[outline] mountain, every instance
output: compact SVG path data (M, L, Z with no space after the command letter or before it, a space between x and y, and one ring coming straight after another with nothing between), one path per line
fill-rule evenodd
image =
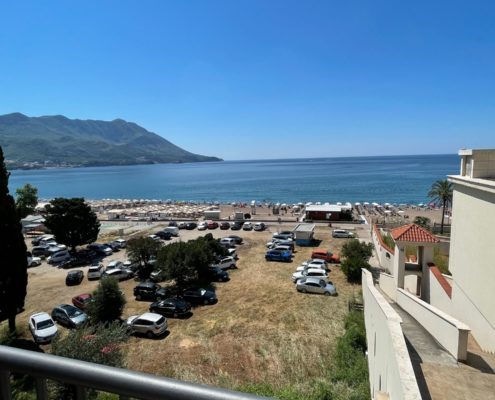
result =
M70 119L60 115L52 116L29 117L19 113L0 115L0 145L3 149L8 168L35 168L57 166L91 166L189 162L222 161L219 158L193 154L173 144L155 133L150 132L136 124L119 119L111 121L88 120Z

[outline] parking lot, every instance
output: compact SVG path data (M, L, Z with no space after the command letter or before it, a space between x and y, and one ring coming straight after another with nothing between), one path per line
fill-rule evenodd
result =
M246 384L268 382L273 385L297 384L304 388L310 378L324 377L325 369L331 361L336 339L343 331L343 319L347 311L347 303L350 297L359 292L360 287L348 284L338 267L331 265L330 279L335 285L339 295L334 297L298 293L291 279L294 269L311 255L312 247L296 247L293 263L265 262L266 244L274 231L291 229L294 225L274 224L264 232L219 230L197 231L181 230L179 238L172 239L185 241L211 232L215 237L224 237L233 234L243 237L244 244L237 246L238 269L230 271L230 282L215 283L218 303L214 305L194 307L192 316L184 319L168 319L169 334L161 339L133 337L127 342L127 366L132 369L197 382L232 388L241 387ZM43 262L41 266L30 268L25 310L17 319L19 325L27 324L28 316L37 311L50 311L60 303L71 303L71 298L78 294L92 292L97 286L99 281L88 281L86 277L79 286L65 287L66 270L56 268ZM135 301L132 290L137 283L132 279L119 283L127 299L124 317L148 311L150 301ZM345 239L333 239L327 226L318 226L314 238L321 240L320 246L339 254ZM102 260L105 265L111 260L127 260L124 249ZM154 233L165 225L143 225L142 234ZM100 240L105 241L115 238L109 235ZM30 339L27 328L24 335ZM48 344L42 349L49 352ZM80 267L86 272L88 267Z

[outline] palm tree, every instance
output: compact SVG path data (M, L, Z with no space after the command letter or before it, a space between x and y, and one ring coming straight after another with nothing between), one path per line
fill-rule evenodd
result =
M438 180L432 184L431 188L428 194L428 197L432 198L434 202L438 204L442 204L441 234L443 234L444 223L445 209L448 205L452 204L452 200L453 192L452 184L447 180Z

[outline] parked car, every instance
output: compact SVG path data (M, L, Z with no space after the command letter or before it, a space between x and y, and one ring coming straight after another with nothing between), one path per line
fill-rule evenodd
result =
M293 231L284 230L286 231L281 231L277 233L279 235L286 236L286 237L291 239L294 240L295 236Z
M53 253L49 256L48 255L47 262L50 264L58 264L64 261L70 260L71 258L70 253L66 250L60 250Z
M34 314L29 317L29 328L31 333L34 340L37 344L43 344L48 343L58 334L58 329L55 323L48 313L44 312L40 312Z
M290 246L284 245L279 245L277 244L270 248L273 250L289 251L292 252Z
M91 280L100 279L103 272L104 272L104 268L103 264L99 263L94 264L96 265L91 265L88 270L87 275L88 280Z
M314 258L326 260L326 262L333 263L340 263L340 258L338 255L331 253L331 252L324 249L318 248L320 249L315 249L312 253L311 258L316 259Z
M291 232L285 231L287 233L274 233L272 236L272 240L276 239L279 240L293 240L293 235Z
M187 225L187 222L181 221L183 222L179 222L178 224L178 228L181 229L186 229Z
M81 283L84 277L84 272L81 270L72 270L74 271L69 271L66 277L66 284L67 286L78 285Z
M186 229L188 230L192 230L196 228L197 226L198 225L194 222L188 222L186 225Z
M178 227L178 225L176 221L171 221L168 223L168 227Z
M266 247L269 248L273 248L277 246L277 245L281 245L288 246L292 252L293 250L294 252L295 245L294 247L294 242L290 239L285 240L277 239L272 239L272 241L266 243Z
M217 298L215 292L202 288L196 287L192 287L187 289L183 292L182 296L184 300L194 304L213 304L217 302Z
M122 261L116 260L112 260L107 263L107 269L113 269L117 268L122 269L124 266Z
M243 222L241 221L236 221L231 223L231 230L235 231L237 230L241 230L243 226Z
M272 250L268 250L265 255L265 259L268 261L279 261L290 262L292 259L292 254L290 251Z
M228 256L232 257L234 260L238 260L239 257L238 256L236 250L236 248L228 248L227 250Z
M170 298L158 301L151 304L149 308L149 312L155 313L169 317L179 318L178 317L187 315L191 313L191 304L182 299L178 298Z
M94 251L98 254L105 256L108 256L112 254L113 252L111 248L102 244L94 243L88 245L87 248Z
M198 223L197 229L201 231L201 230L205 230L208 229L208 223L205 221Z
M228 222L224 221L220 223L220 229L223 230L228 230L230 227L230 223Z
M170 240L172 237L172 233L168 231L162 230L155 233L156 236L163 240Z
M310 263L305 265L303 264L302 264L296 268L296 272L300 272L301 271L311 269L309 268L321 269L327 272L330 272L330 269L329 269L327 264L314 263Z
M235 239L228 237L226 238L221 238L219 241L219 243L223 246L227 247L228 248L234 247L236 246L236 242Z
M235 259L232 257L228 256L222 258L215 262L210 266L211 268L218 267L223 270L229 269L233 269L237 268Z
M36 246L40 245L41 241L46 241L44 242L51 240L55 240L55 239L54 235L49 234L45 234L32 239L30 243L34 246Z
M211 267L209 268L208 269L208 277L212 280L210 281L219 282L226 282L230 280L229 273L219 267Z
M66 304L61 304L53 309L51 315L53 320L67 327L71 328L75 328L80 326L86 322L88 317L82 310L72 305Z
M161 286L154 282L141 282L134 288L133 292L136 300L150 300L155 301L164 299L170 296L171 294L170 290L166 288L162 288Z
M105 246L108 247L113 251L111 252L119 252L121 248L119 243L113 242L114 241L107 243L102 244Z
M148 238L152 239L152 240L160 242L158 241L160 241L160 237L156 235L152 234L147 236L149 237Z
M126 248L127 244L127 241L125 239L119 238L114 241L114 243L117 243L120 247L121 248Z
M233 239L234 239L236 245L239 245L243 243L243 238L235 235L231 235L227 237Z
M208 220L207 223L207 228L210 229L215 229L219 227L219 225L216 221Z
M332 232L332 237L337 238L354 238L354 234L351 232L346 230L334 229Z
M165 333L168 327L166 318L159 314L147 312L141 315L135 315L128 318L126 322L127 326L131 333L137 333L144 334L150 338L159 336Z
M163 229L165 230L162 231L169 232L172 236L177 237L179 236L179 228L176 226L169 226Z
M301 263L301 265L306 266L310 264L317 264L324 265L326 269L327 267L327 263L325 260L321 259L309 259Z
M49 253L48 251L49 247L48 245L39 245L32 248L31 252L33 256L41 257L45 257L50 254Z
M87 260L84 259L71 256L70 258L66 260L59 263L58 264L58 268L64 269L68 269L81 266L84 266L88 264Z
M299 279L307 277L316 277L316 278L325 280L327 283L328 279L327 272L324 270L320 268L310 268L305 270L296 272L292 275L292 279L295 284Z
M246 222L242 225L242 229L245 231L251 231L253 228L253 224L250 222Z
M72 304L78 308L82 310L86 310L88 305L93 301L93 297L92 294L86 293L78 295L72 298Z
M41 258L32 256L32 254L28 252L27 257L27 259L28 267L32 267L41 265Z
M266 225L262 222L259 222L254 224L254 230L257 231L264 231L266 229Z
M129 279L134 276L134 272L130 270L117 268L109 269L108 268L101 274L101 278L108 277L113 277L120 281L124 280Z
M331 281L327 282L321 279L313 277L309 277L298 280L296 287L297 291L305 293L312 293L323 294L329 296L336 296L337 294L336 288Z

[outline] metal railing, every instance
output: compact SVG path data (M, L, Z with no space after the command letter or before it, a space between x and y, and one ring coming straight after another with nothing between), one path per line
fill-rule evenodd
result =
M49 379L67 384L74 385L77 400L87 399L88 388L119 395L121 400L134 399L159 400L254 400L263 398L253 395L211 387L204 385L193 384L158 376L71 359L48 354L34 352L0 345L0 400L12 400L10 381L11 372L23 373L32 376L35 380L35 389L38 400L48 400L47 379Z

